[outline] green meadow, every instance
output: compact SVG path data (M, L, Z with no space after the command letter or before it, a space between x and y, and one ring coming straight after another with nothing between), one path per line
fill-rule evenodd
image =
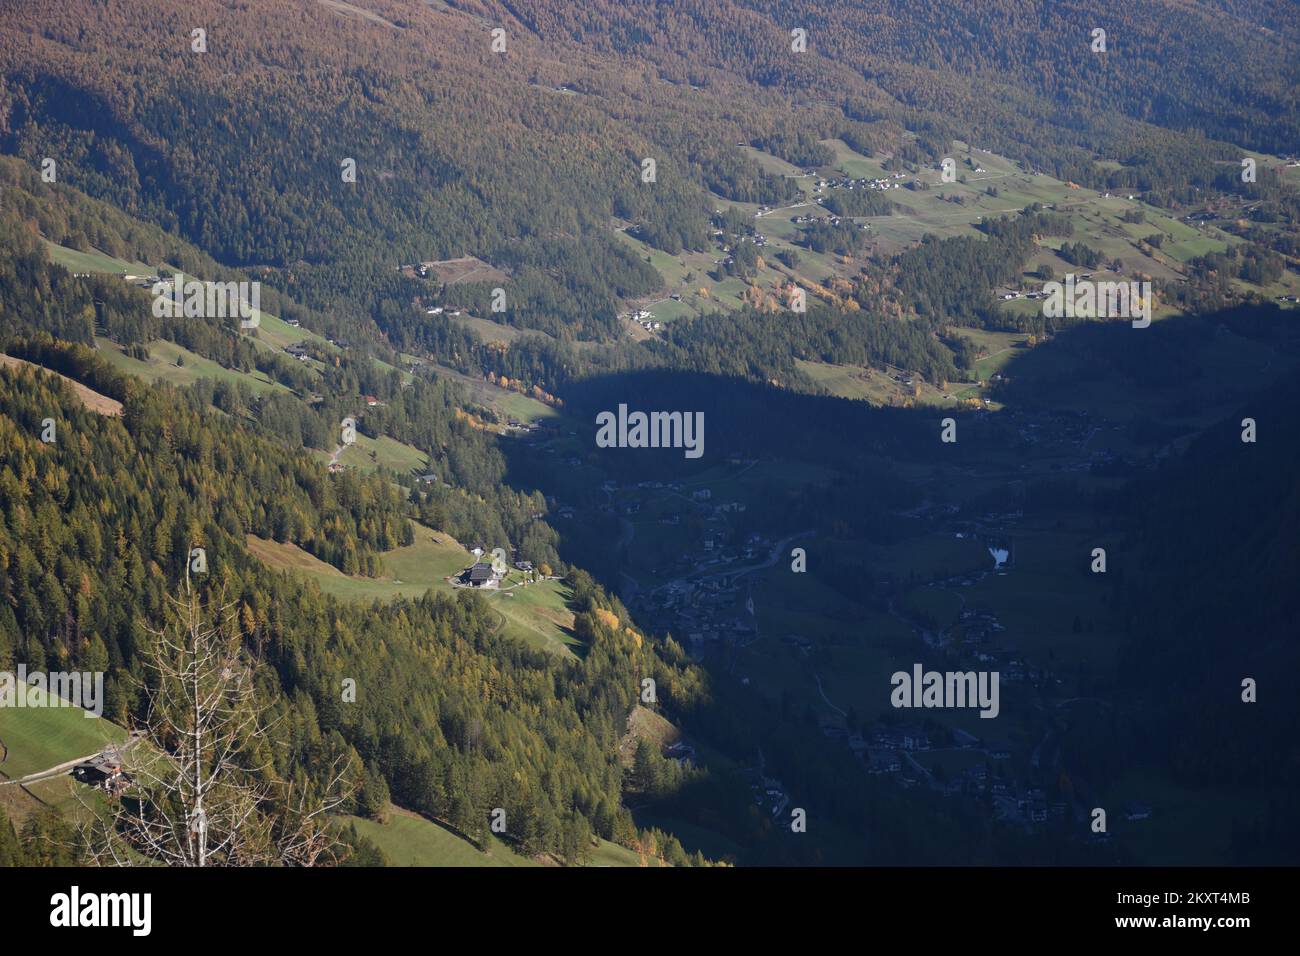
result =
M355 826L358 834L370 840L384 852L391 865L405 867L536 867L544 864L539 861L519 854L497 836L489 836L486 850L481 850L469 841L436 822L399 808L393 808L386 823L353 816L340 818L345 824ZM586 865L595 867L602 866L634 867L642 865L640 856L636 852L601 839Z
M531 867L540 865L535 861L515 853L497 838L491 836L487 852L480 850L469 841L438 824L409 812L394 808L386 824L352 815L342 818L345 824L354 825L358 833L370 840L384 852L391 865L405 867Z
M77 707L5 707L0 707L0 740L5 752L0 767L0 774L10 779L17 779L99 751L106 745L122 743L128 735L124 729L103 718L86 716L86 712ZM48 696L43 692L36 692L37 699L44 702Z
M422 474L428 471L428 457L417 449L390 437L382 435L375 439L358 432L355 443L345 448L340 455L339 461L364 473L373 473L382 468L404 475ZM318 451L325 461L329 460L329 454Z
M268 566L312 579L325 593L350 601L370 602L419 597L430 589L451 593L456 588L445 579L458 574L475 561L473 555L447 534L416 525L416 542L383 554L383 574L373 578L347 575L291 543L270 541L249 535L247 541L250 551ZM546 580L524 585L521 573L511 571L500 590L477 591L499 616L499 634L552 653L569 654L580 644L572 634L574 615L567 605L573 594L561 580Z
M266 374L258 370L243 372L226 368L175 343L164 339L156 340L148 344L149 360L143 361L127 355L120 346L105 338L96 337L96 344L102 356L120 370L152 382L162 381L182 388L204 377L233 384L242 383L256 394L275 392L292 393L287 387L270 379Z
M132 274L152 274L156 268L143 263L123 260L96 251L84 252L59 245L48 240L43 240L52 261L65 267L70 271L75 272L105 273L119 275L123 273Z

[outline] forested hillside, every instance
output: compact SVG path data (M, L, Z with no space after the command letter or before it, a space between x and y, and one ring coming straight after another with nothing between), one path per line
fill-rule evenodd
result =
M369 547L392 547L411 531L389 486L379 480L326 476L324 469L195 407L178 393L107 381L126 404L121 420L92 414L49 377L33 371L0 371L5 526L0 551L4 590L0 626L0 667L73 668L109 672L107 714L124 724L141 704L135 650L142 625L161 619L164 599L183 575L192 547L206 549L206 591L237 602L238 620L278 721L274 766L283 775L318 772L331 753L350 753L358 780L380 773L402 805L446 819L471 838L485 834L484 806L504 806L516 821L514 832L527 852L553 851L575 861L585 856L592 834L629 843L636 834L620 804L621 772L612 756L614 739L643 677L656 677L664 699L689 709L702 691L701 676L628 635L599 589L577 578L578 629L587 651L579 662L558 662L492 637L493 622L475 598L434 598L366 609L341 604L260 566L243 548L245 533L329 548L324 555L344 563L363 559ZM93 366L85 353L45 350L37 343L26 353L54 367ZM58 442L40 442L40 420L55 417ZM341 704L344 678L357 681L357 705Z
M919 163L937 161L954 138L981 143L1069 179L1107 188L1207 187L1240 147L1282 151L1296 142L1297 130L1276 118L1295 115L1295 38L1277 9L1237 4L1242 30L1222 31L1218 10L1177 18L1181 38L1170 44L1162 11L1120 16L1104 6L806 3L778 10L762 4L584 4L581 14L553 3L432 5L376 0L373 18L346 16L324 4L277 1L254 9L190 0L159 11L144 3L70 3L42 12L39 31L20 15L5 22L1 51L0 145L30 161L59 156L59 180L182 235L228 266L247 268L307 305L400 327L407 303L427 290L394 272L395 264L476 254L510 274L505 322L569 338L611 338L618 298L652 293L658 276L608 233L610 216L638 223L647 242L671 254L705 245L713 199L772 203L790 195L790 183L734 150L734 140L759 144L801 166L824 162L815 139L836 136ZM1090 31L1103 19L1111 34L1107 54L1090 53ZM808 30L808 54L790 53L791 27ZM206 22L206 53L192 52L190 30ZM490 30L505 29L506 53L492 52ZM658 163L653 185L639 179L646 157ZM1248 28L1266 13L1281 33ZM340 174L344 160L356 161L355 183ZM1097 161L1119 158L1119 171Z
M1295 863L1296 703L1276 677L1295 670L1297 311L1300 294L1300 26L1283 0L1015 2L1011 0L589 0L174 0L14 0L0 23L0 667L106 673L104 718L132 746L152 714L150 649L189 586L250 675L268 738L241 772L323 801L341 765L346 798L328 815L345 863L374 865L397 845L421 863L854 865ZM0 865L86 863L70 836L94 809L28 775L86 755L73 735L65 753L0 751ZM998 721L952 707L901 714L888 686L915 665L1005 675ZM627 407L699 420L699 450L598 441L592 422ZM258 315L168 314L158 283L257 283ZM1124 315L1051 311L1046 298L1065 276L1108 283ZM16 749L58 735L23 725ZM1241 697L1242 678L1259 678L1259 702ZM1088 821L1103 806L1117 826L1097 831Z

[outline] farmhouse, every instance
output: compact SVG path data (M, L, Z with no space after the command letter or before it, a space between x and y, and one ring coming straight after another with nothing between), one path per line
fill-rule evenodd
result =
M106 790L116 792L124 788L129 781L123 772L121 759L110 749L77 765L73 770L74 779L91 786L100 787Z
M684 766L693 761L695 757L695 748L690 744L682 740L678 740L670 745L663 749L663 756L676 761Z
M490 563L479 562L462 572L461 579L462 583L474 588L495 589L499 587L501 575Z

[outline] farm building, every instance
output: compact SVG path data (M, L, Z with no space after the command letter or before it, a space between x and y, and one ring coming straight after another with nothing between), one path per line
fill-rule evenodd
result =
M471 587L493 589L498 587L501 579L501 574L490 563L479 562L462 572L461 582Z

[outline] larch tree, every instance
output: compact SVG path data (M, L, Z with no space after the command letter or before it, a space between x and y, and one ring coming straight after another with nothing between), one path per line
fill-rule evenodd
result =
M183 595L169 597L168 620L161 629L145 628L149 639L142 653L146 713L119 752L128 786L122 796L80 830L88 860L99 865L242 866L311 866L337 863L341 849L327 815L346 800L351 769L342 759L329 768L324 785L310 786L278 780L270 755L271 747L255 691L255 665L244 652L234 603L205 605L186 579Z

